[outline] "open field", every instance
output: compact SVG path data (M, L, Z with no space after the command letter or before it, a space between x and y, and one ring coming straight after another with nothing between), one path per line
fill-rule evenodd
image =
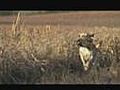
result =
M61 25L78 26L76 25L81 26L92 26L90 27L97 26L104 26L115 27L119 27L120 19L119 21L120 15L120 11L114 12L116 11L107 12L109 11L98 11L100 12L92 11L83 11L79 12L77 11L73 11L75 12L57 13L44 14L36 15L28 15L24 16L24 20L25 24L34 25L44 25L48 24L53 25L59 25L57 24ZM17 16L11 15L13 16L1 16L0 19L0 23L3 24L11 24L16 17Z
M16 18L16 16L0 16L0 72L0 83L2 84L6 83L7 84L15 84L13 83L20 84L62 84L109 84L120 83L120 41L120 12L105 12L91 11L73 12L44 14L40 15L22 15L23 21L18 24L14 30L12 28L12 23ZM75 44L74 41L78 38L78 34L82 32L90 32L97 33L95 37L99 40L103 41L102 47L101 45L100 50L105 57L104 61L101 66L102 67L97 68L91 67L88 72L84 72L82 65L79 59L78 52L78 48ZM110 53L112 49L113 53Z

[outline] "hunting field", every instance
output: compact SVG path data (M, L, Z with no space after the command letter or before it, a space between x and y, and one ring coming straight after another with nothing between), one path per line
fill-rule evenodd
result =
M26 15L25 12L21 14L19 19L17 22L17 15L4 16L0 16L0 84L116 84L120 84L120 12L118 11L68 11L70 12L47 13L42 14ZM99 63L101 63L100 67L91 67L86 73L83 69L78 53L78 48L74 41L78 39L78 34L83 32L92 33L96 33L95 36L98 41L102 40L103 42L102 47L101 45L100 50L103 56L97 59L104 59Z

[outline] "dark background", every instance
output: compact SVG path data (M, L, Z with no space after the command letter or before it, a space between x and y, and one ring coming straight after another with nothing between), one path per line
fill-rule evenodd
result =
M119 5L120 1L118 0L3 0L1 1L0 2L0 9L3 10L23 10L21 9L28 10L119 10L120 8L120 3Z

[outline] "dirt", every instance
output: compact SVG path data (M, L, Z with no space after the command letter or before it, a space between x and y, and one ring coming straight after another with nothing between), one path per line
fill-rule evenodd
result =
M120 25L120 12L118 11L70 11L72 12L55 13L45 14L29 15L23 16L25 24L30 25L60 25L81 26L87 26L91 27L96 26L104 26L115 27L119 27ZM11 23L15 20L16 16L13 15L11 16L0 16L0 24L13 24Z

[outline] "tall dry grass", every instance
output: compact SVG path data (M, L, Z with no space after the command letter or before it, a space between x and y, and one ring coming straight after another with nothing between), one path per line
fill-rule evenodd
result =
M21 19L13 23L12 27L5 27L1 26L0 31L0 48L1 52L0 57L0 83L3 84L47 84L45 83L52 84L71 84L69 83L76 84L97 84L120 83L120 72L119 68L120 64L120 41L119 36L120 32L119 28L99 27L84 27L74 28L74 30L67 29L65 30L58 25L59 26L54 26L48 25L44 26L38 25L40 26L29 26L22 23ZM79 59L78 51L78 47L76 45L74 41L78 38L78 33L82 33L80 32L95 32L93 33L101 32L97 34L96 33L96 38L98 38L98 40L102 40L103 42L102 46L100 48L101 54L98 58L100 66L96 67L91 67L89 71L84 73L82 65ZM20 18L19 15L18 18Z

